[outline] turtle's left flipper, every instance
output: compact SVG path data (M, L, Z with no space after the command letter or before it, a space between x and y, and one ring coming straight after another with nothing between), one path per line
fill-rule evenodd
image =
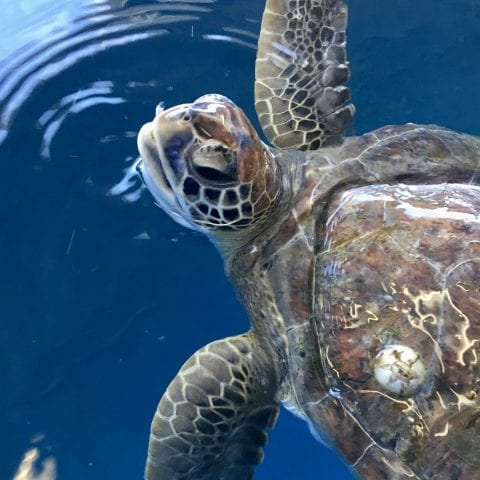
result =
M255 105L261 126L270 142L277 147L305 150L315 150L323 146L338 144L342 141L346 124L352 120L355 110L350 102L350 91L346 85L350 75L346 54L347 7L342 0L267 0L264 13L258 47L256 66Z
M263 460L262 448L267 440L266 429L274 425L278 412L276 376L270 360L262 349L254 345L250 333L213 342L197 351L183 366L162 397L152 423L145 477L146 480L247 480L252 478L254 466Z

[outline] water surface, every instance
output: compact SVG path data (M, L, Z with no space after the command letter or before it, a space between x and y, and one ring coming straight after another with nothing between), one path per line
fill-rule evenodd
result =
M254 121L252 84L256 42L263 3L259 0L136 1L0 0L0 160L4 168L0 180L0 249L0 375L2 386L0 406L0 479L134 479L142 476L150 420L158 400L168 382L189 355L208 341L247 330L248 321L223 273L221 261L208 239L180 227L154 206L151 198L128 172L137 155L135 135L142 123L151 118L159 101L168 106L188 101L208 92L221 92L236 101ZM480 66L476 60L480 43L480 5L474 0L435 2L431 0L351 0L350 7L349 53L353 74L351 86L358 113L351 133L362 133L387 123L435 123L471 133L478 133ZM353 478L337 457L315 441L304 424L283 411L277 428L271 433L265 463L258 470L258 480L314 480L322 475L340 480Z

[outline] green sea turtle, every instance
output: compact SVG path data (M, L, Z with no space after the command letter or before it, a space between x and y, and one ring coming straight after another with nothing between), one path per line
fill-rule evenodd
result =
M273 426L281 403L310 424L312 432L341 454L357 477L370 480L401 479L471 480L480 477L480 158L480 139L435 126L388 126L358 137L344 138L344 128L354 114L347 86L349 70L345 55L347 8L341 0L267 0L258 47L255 92L257 114L272 147L264 145L241 110L225 97L212 94L161 112L138 133L142 176L160 206L178 222L211 236L225 260L226 270L251 318L251 329L244 334L216 341L200 349L185 363L164 394L153 419L145 477L149 480L251 480L255 464L261 463L268 428Z

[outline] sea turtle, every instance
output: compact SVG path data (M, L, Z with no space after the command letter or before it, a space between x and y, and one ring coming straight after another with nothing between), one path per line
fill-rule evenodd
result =
M350 73L346 59L347 6L341 0L266 0L256 64L255 106L263 130L274 147L264 145L242 111L231 100L219 95L205 95L193 102L162 111L139 131L140 169L143 179L160 206L178 222L207 234L216 244L225 261L226 270L251 318L251 329L242 335L218 340L198 350L183 366L161 399L152 424L145 478L149 480L251 480L255 465L261 462L268 428L273 426L281 403L308 422L315 435L341 454L357 477L370 480L401 479L471 480L480 476L480 139L431 125L388 126L358 137L344 137L344 128L355 112L346 85Z

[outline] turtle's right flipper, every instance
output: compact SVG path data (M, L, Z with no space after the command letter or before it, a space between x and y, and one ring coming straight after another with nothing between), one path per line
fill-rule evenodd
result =
M267 440L266 429L274 425L279 406L276 400L276 377L269 358L258 348L253 349L251 337L249 333L213 342L197 351L183 366L168 388L160 401L152 424L145 475L145 480L247 480L252 478L254 466L263 460L262 448Z
M350 102L350 90L345 86L350 76L346 54L347 7L342 0L267 0L263 18L256 63L255 106L262 127L267 137L276 147L306 150L315 150L323 146L336 144L342 141L346 124L352 120L355 110Z

